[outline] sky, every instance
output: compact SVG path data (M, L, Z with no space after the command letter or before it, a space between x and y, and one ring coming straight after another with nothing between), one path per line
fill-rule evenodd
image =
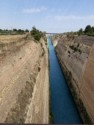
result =
M87 24L88 26L89 24L93 26L94 26L94 0L0 0L0 28L5 29L11 29L15 28L20 29L27 29L31 30L33 26L34 26L40 30L48 32L57 33L61 33L65 32L76 31L80 29L81 28L85 28Z

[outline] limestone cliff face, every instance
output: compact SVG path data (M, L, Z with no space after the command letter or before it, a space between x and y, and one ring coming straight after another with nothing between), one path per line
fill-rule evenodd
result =
M57 56L59 60L63 70L69 86L76 102L81 116L85 124L86 123L94 123L94 110L93 106L94 98L94 62L94 44L93 46L94 41L94 37L82 36L75 36L69 37L65 35L65 36L60 37L60 38L58 41L58 43L55 49L57 54Z
M48 54L47 47L44 40L41 40L40 43L35 43L31 38L24 36L23 37L18 39L18 41L16 37L13 43L13 41L7 43L5 42L1 43L2 45L0 49L1 50L0 57L0 123L48 123L49 121L49 86L48 67ZM17 41L15 41L16 38Z
M90 52L86 65L82 80L82 85L80 89L81 93L81 98L84 102L84 104L89 115L92 122L93 124L94 122L94 107L93 109L94 101L94 45L93 45Z

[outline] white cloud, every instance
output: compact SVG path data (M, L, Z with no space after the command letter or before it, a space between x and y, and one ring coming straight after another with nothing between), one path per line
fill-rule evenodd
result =
M82 16L78 16L72 15L66 16L58 15L53 18L59 21L68 20L94 20L94 15Z
M40 8L36 8L24 9L23 12L26 13L30 14L43 12L47 10L47 8L46 7L42 7Z

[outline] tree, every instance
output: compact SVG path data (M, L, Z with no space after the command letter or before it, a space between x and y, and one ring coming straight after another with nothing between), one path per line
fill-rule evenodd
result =
M20 34L24 34L24 30L18 29L18 33Z
M82 35L83 33L83 29L82 28L78 31L78 35Z
M37 29L35 28L37 27L33 27L31 31L31 35L33 36L35 40L39 41L43 35L43 33Z
M29 32L28 28L27 30L26 28L25 32Z
M0 33L2 30L3 29L0 29Z
M94 32L94 27L92 27L92 31Z
M17 29L13 29L14 32L17 32Z
M93 31L91 26L89 25L87 25L84 32L86 33L84 34L91 34Z

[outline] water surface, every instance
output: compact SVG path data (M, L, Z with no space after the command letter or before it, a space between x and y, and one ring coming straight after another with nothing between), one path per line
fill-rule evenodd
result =
M53 115L54 121L54 123L59 124L78 124L82 123L81 120L81 119L77 110L77 108L70 92L65 79L59 64L55 53L53 45L52 45L50 37L48 37L49 53L50 69L50 95L51 107L51 111Z

